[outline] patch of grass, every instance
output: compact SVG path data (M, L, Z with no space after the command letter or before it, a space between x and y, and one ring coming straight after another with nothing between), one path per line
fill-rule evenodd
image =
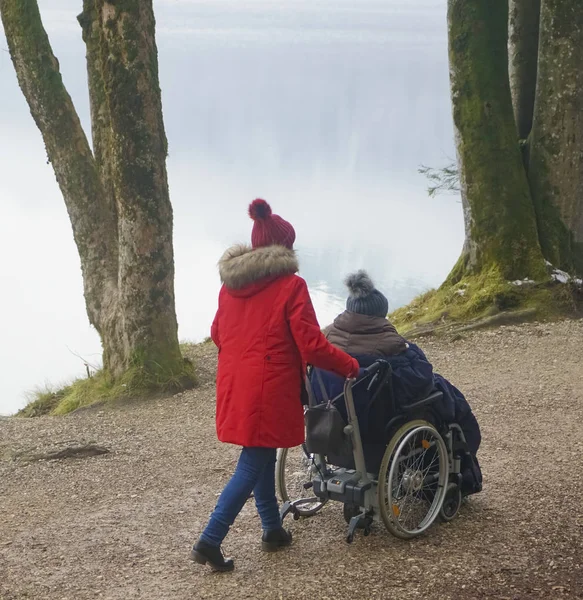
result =
M410 304L395 311L389 317L402 334L407 334L433 325L462 324L504 312L516 312L530 309L535 318L540 320L556 318L573 314L578 308L577 292L574 286L548 281L516 285L503 279L497 269L495 267L478 275L465 276L455 283L448 279L439 289L431 290L414 299Z
M187 356L189 352L190 352L197 347L207 344L212 343L212 337L205 337L202 342L196 342L188 339L186 340L182 340L179 345L181 352L183 356Z
M61 400L65 397L71 387L67 385L57 389L52 389L49 385L44 388L39 388L27 394L29 401L26 406L17 412L16 416L31 418L49 414L57 407Z
M97 371L91 377L78 379L56 391L48 389L35 391L31 395L31 401L16 415L23 417L35 417L45 415L64 415L82 407L101 402L114 400L125 397L147 397L162 393L172 393L193 387L196 381L194 366L192 360L183 359L182 368L177 372L169 371L161 367L145 369L143 365L135 364L131 367L119 378L113 378L104 370Z
M197 345L195 343L190 340L184 340L179 343L180 353L184 356L193 346Z
M201 342L194 342L190 340L183 340L180 344L180 350L182 355L185 359L190 360L196 363L200 360L201 352L210 345L214 345L211 338L207 337Z

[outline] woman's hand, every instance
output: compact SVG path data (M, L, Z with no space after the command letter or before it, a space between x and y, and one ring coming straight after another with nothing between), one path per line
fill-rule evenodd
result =
M353 363L352 364L352 369L349 375L348 374L348 378L356 378L359 376L360 372L360 366L357 360L353 358L352 359Z

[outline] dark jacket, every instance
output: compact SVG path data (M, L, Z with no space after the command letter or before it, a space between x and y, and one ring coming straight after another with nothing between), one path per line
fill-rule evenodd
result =
M328 340L337 347L354 356L392 356L404 352L407 348L407 343L397 332L394 326L385 318L365 315L348 311L345 311L336 318L333 324L328 327L324 332Z
M426 398L435 388L433 367L419 347L411 343L407 349L398 355L385 357L392 369L392 388L395 399L401 405L407 405ZM366 387L358 386L354 393L354 398L357 414L362 428L366 431L369 427L368 404L369 396L366 392ZM320 371L322 383L329 398L334 398L343 392L344 379L328 372ZM455 401L449 390L445 390L444 397L435 408L440 416L447 422L453 421L455 417ZM362 367L366 367L373 363L377 358L370 355L357 355L349 353L356 357ZM313 376L311 381L317 401L321 403L324 399L317 377ZM338 407L342 415L346 418L345 409L342 402ZM387 415L389 418L394 415Z

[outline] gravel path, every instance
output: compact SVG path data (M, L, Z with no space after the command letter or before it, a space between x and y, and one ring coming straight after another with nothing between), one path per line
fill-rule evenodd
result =
M235 573L216 575L188 560L190 546L203 527L221 489L233 469L238 449L217 443L214 430L214 371L217 357L210 345L194 348L202 376L199 389L169 399L90 409L62 418L0 419L0 600L29 598L58 600L227 598L282 599L490 599L583 598L583 320L502 328L494 332L474 332L456 341L425 340L422 344L436 368L465 392L481 424L484 442L479 454L485 477L485 491L468 501L452 524L434 526L425 537L411 542L398 541L377 525L369 538L359 536L350 547L344 542L345 528L339 504L328 505L314 518L289 523L294 533L294 546L273 556L260 553L260 526L252 502L248 503L224 546L236 560ZM27 462L26 456L85 442L107 447L111 453L90 458Z

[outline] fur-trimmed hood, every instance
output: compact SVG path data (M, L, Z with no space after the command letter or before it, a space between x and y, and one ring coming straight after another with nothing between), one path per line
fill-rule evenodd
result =
M297 273L299 269L298 261L294 251L283 246L273 245L254 249L245 245L237 245L228 249L219 261L219 272L222 283L229 289L238 290L264 279Z

